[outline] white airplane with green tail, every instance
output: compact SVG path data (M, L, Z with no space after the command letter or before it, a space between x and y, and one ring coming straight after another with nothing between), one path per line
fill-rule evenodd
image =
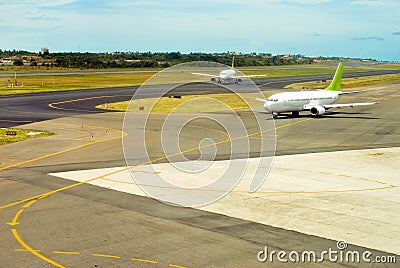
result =
M326 89L312 91L290 92L277 93L271 96L266 100L257 98L258 101L264 102L264 108L272 114L275 119L282 113L292 112L292 116L297 117L301 111L309 111L312 116L317 116L325 114L327 110L334 108L339 108L372 105L377 104L377 102L358 103L338 104L333 104L344 94L356 93L360 91L346 92L341 91L341 83L343 63L339 63L333 79L330 85Z

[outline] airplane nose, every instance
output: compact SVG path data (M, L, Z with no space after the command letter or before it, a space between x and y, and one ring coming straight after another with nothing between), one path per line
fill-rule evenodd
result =
M271 105L270 103L266 102L265 101L264 108L270 112L272 112Z

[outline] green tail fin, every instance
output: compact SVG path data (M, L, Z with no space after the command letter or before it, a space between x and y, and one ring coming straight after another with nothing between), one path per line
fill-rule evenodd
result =
M325 90L332 91L340 91L341 82L342 74L343 64L341 61L338 66L335 74L333 79L331 83Z

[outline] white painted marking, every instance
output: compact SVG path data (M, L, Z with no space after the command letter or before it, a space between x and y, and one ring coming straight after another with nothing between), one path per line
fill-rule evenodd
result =
M400 254L400 244L397 239L400 233L400 197L398 167L400 160L400 147L380 149L317 153L276 157L270 176L257 193L247 193L248 185L259 159L250 159L248 168L243 178L234 191L219 201L201 208L203 210L296 231L335 240L344 239L349 243L393 253ZM188 174L184 176L168 163L156 164L135 168L135 175L147 177L150 185L155 172L159 172L173 182L190 187L198 186L199 181L203 183L212 181L213 177L226 167L229 161L217 161L212 163L210 170L203 174ZM136 195L145 195L134 182L127 170L99 180L92 181L90 184ZM84 170L49 174L75 181L82 181L119 170L124 167ZM386 157L374 158L370 154L384 154Z

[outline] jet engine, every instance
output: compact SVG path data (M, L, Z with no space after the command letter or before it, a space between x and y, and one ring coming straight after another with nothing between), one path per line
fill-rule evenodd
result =
M310 110L311 115L316 116L325 114L326 110L324 107L318 106L314 106L316 107L312 107Z
M240 76L238 79L237 77L237 82L240 82L238 83L242 82L242 78Z
M216 80L216 78L215 77L211 77L210 81L211 80L213 82L217 81Z

